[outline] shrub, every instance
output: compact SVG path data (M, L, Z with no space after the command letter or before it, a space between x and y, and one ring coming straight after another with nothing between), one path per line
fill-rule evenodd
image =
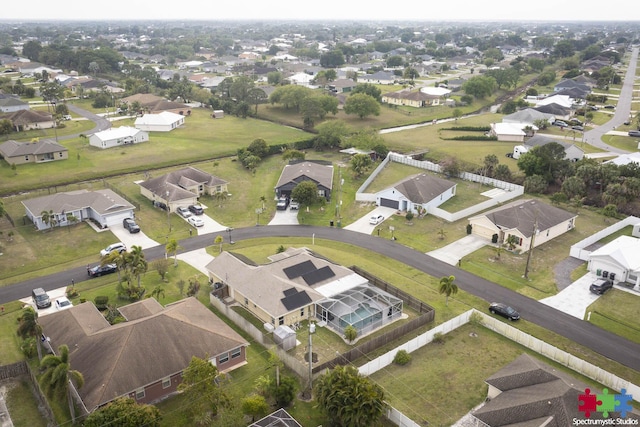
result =
M435 333L433 338L432 342L438 344L442 344L445 342L445 338L443 334L439 332L437 333Z
M399 350L396 354L393 360L394 363L402 366L408 364L411 360L411 355L405 350Z
M107 296L96 296L94 300L95 307L99 309L99 310L103 310L107 308L108 306L109 297Z

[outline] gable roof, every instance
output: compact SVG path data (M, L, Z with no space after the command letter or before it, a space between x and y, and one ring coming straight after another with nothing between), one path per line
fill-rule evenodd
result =
M54 141L45 139L37 142L25 142L23 143L12 140L8 140L0 145L0 153L5 157L17 157L27 155L34 155L52 153L68 151L68 149Z
M612 259L625 269L629 271L637 272L640 271L640 239L629 236L621 236L592 252L589 256L590 258L599 258L608 257Z
M168 111L163 111L157 114L145 114L141 117L136 118L134 126L146 125L148 126L155 125L169 125L173 123L177 122L184 118L184 116L179 114Z
M573 144L567 142L542 135L535 135L526 141L525 140L524 145L532 147L537 146L542 146L554 142L560 145L565 148L565 150L573 146L580 150L583 150Z
M16 98L12 97L2 97L4 98L0 98L0 106L6 107L15 106L25 106L29 107L28 103Z
M524 237L532 237L537 220L537 230L542 231L546 230L577 216L578 215L538 201L529 199L510 203L481 215L469 219L470 220L481 217L485 217L500 229L517 229Z
M525 108L525 109L517 111L511 114L507 115L502 118L502 123L524 123L533 124L537 120L549 120L554 118L553 114L546 113L536 110L532 108Z
M2 114L0 118L10 120L14 126L19 126L28 125L33 123L52 122L54 117L50 114L42 111L34 110L28 109L30 110L19 110L14 112Z
M284 166L284 167L275 188L278 188L286 184L294 182L298 183L306 179L314 181L318 184L328 189L332 189L333 171L333 165L321 164L309 161L303 161L305 162L292 163Z
M54 213L71 212L86 208L90 208L102 215L125 210L133 210L135 207L130 203L110 189L104 189L91 191L84 189L82 190L72 191L53 194L23 201L22 204L36 217L40 216L40 212L52 210Z
M442 179L426 173L422 173L410 177L394 186L394 188L404 195L409 200L414 203L421 204L427 203L439 196L446 191L456 186L456 184L445 179Z
M89 411L118 397L166 377L180 372L188 366L192 356L207 359L249 344L243 338L196 299L191 297L166 306L160 310L127 322L110 325L90 301L41 318L40 322L46 335L51 337L53 349L64 343L69 346L71 365L84 374L85 385L77 391ZM133 304L148 305L147 299Z
M226 184L229 182L193 167L187 167L169 173L140 183L140 186L159 196L168 201L180 200L194 196L194 193L186 189L186 187L202 184L211 188L220 185ZM167 191L169 194L167 198Z
M540 112L552 114L556 116L565 116L570 114L571 109L565 106L555 103L551 103L549 104L536 106L534 109Z
M128 126L119 126L121 127L112 128L102 131L94 133L92 136L102 141L106 141L115 139L128 137L132 137L139 134L144 134L147 132Z

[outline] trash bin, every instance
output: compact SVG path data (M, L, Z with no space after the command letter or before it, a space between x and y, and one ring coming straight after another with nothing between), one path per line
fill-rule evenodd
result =
M330 227L333 227L334 226L334 222L335 221L331 220L329 221Z

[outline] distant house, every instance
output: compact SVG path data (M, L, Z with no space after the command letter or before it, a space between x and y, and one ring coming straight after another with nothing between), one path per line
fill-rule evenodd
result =
M357 77L357 82L360 83L382 84L389 85L394 84L398 77L392 73L384 71L379 71L372 74L359 74Z
M606 163L612 163L618 166L626 165L629 164L634 163L640 167L640 152L630 152L632 153L627 153L619 155L613 159L605 162Z
M134 206L126 200L111 190L105 189L96 191L81 190L58 193L22 201L26 215L34 224L39 231L57 226L66 226L89 219L99 224L103 229L112 225L121 224L123 219L133 217ZM45 211L49 217L48 223L43 220L43 215ZM72 215L76 220L70 221Z
M131 144L135 144L143 142L149 141L149 137L148 132L131 127L126 126L122 126L117 128L113 128L90 135L89 140L90 145L98 148L105 149Z
M448 200L455 195L456 189L456 184L444 179L436 177L432 175L423 173L408 178L391 187L376 193L376 205L381 206L390 207L396 209L409 212L416 212L419 206L429 212L429 208L437 207Z
M112 326L91 302L86 302L65 310L41 317L39 322L53 352L63 343L69 347L72 366L83 374L85 383L76 393L80 400L79 405L85 413L89 413L120 397L130 397L141 403L153 403L176 393L184 371L194 356L209 361L217 367L219 372L227 372L246 364L246 348L249 343L195 298L191 297L163 307L152 297L118 308L126 321Z
M554 92L558 92L564 90L577 88L584 92L589 93L591 92L591 87L584 83L578 82L572 79L565 79L557 83L554 87Z
M6 162L10 164L40 163L59 160L64 160L68 159L68 149L52 140L43 140L35 142L18 142L10 140L0 144L0 155Z
M530 249L532 240L538 246L573 229L577 215L535 200L519 200L505 205L468 219L473 234L487 239L500 245L506 244L510 236L514 236L513 249L525 252Z
M420 90L401 90L401 91L386 93L382 96L381 101L391 105L408 106L418 108L434 105L439 105L441 100L441 96L425 93Z
M136 119L134 125L135 128L143 131L147 131L168 132L181 126L184 125L185 116L167 111L162 112L157 114L144 114L143 116Z
M628 283L635 287L640 287L640 239L629 236L621 236L590 253L588 263L588 270L596 275L601 276L606 271L609 278L613 272L613 279L617 282L623 282Z
M308 161L303 161L289 164L284 167L275 188L275 192L277 197L283 196L290 197L292 190L300 183L304 181L310 181L315 183L318 188L318 195L325 198L326 200L330 200L333 180L333 164L324 164Z
M332 82L327 85L330 91L334 93L347 93L352 91L358 84L351 79L342 78L344 79L338 79Z
M548 137L541 135L536 135L526 141L524 145L530 149L536 146L542 146L554 142L562 146L565 151L565 155L564 159L572 161L578 161L584 158L584 152L581 148L574 144L572 144L562 140L558 140Z
M137 102L139 103L143 111L151 113L159 113L164 111L168 111L187 116L191 114L191 107L183 103L176 102L167 100L167 99L151 94L137 94L123 98L121 101L128 104L130 106ZM173 77L173 73L172 71L171 77Z
M498 141L517 142L523 142L527 134L523 128L531 125L520 123L491 123L490 128L489 134L496 137Z
M150 200L156 202L163 202L169 209L169 211L174 211L177 207L195 204L200 196L204 194L213 195L220 192L226 193L228 182L222 179L209 174L193 167L186 167L155 178L152 178L140 183L141 194Z
M555 121L555 117L553 114L545 113L539 111L532 108L526 108L505 116L501 119L503 123L517 123L515 124L525 123L533 126L535 122L539 120L544 120L550 125Z
M0 113L10 113L22 110L29 110L30 108L29 104L17 98L11 97L2 97L0 100Z
M0 114L0 120L5 119L9 120L16 132L26 131L36 129L46 129L53 128L55 124L52 114L46 112L35 110L26 110L22 109L11 113Z

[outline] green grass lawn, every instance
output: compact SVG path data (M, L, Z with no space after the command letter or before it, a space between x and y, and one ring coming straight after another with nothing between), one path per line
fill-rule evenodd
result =
M640 343L640 328L636 322L638 310L637 296L630 296L627 292L620 290L614 288L603 295L587 308L586 312L591 314L589 321L598 326L611 332L635 342Z
M16 379L6 383L8 391L6 398L7 407L14 427L43 427L47 426L47 422L41 415L39 411L37 401L32 392L30 381L26 379Z

